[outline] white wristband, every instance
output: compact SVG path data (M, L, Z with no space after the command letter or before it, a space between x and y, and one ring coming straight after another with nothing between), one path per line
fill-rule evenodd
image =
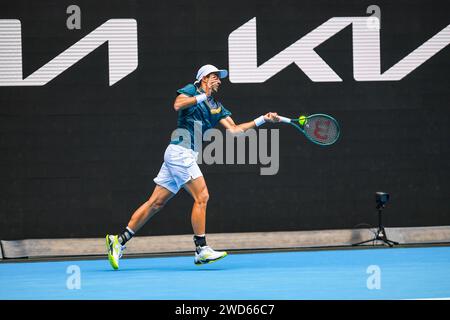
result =
M208 99L207 98L207 97L205 93L198 95L195 96L195 98L197 102L197 104L198 104Z
M255 119L254 120L255 123L257 127L258 127L265 123L265 119L264 116L261 116Z

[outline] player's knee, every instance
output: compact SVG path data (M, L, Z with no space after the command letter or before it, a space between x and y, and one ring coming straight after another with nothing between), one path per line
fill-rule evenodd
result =
M207 190L206 190L204 191L203 191L196 197L195 202L199 205L206 205L209 199L209 194Z
M161 200L163 199L156 198L151 204L152 209L155 210L160 210L165 206L166 202L167 201Z

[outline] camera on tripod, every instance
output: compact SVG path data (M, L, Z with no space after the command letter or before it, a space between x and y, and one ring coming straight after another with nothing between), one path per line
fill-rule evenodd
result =
M378 211L378 226L377 230L373 239L367 240L352 244L354 246L363 244L371 242L375 243L375 241L381 241L385 244L389 245L391 247L394 245L398 245L399 243L388 239L385 230L384 226L382 224L382 211L389 200L389 194L385 192L375 192L375 198L377 206L376 207Z

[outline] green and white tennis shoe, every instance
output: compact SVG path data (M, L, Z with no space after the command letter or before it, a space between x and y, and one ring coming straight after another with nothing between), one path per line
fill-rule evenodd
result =
M211 248L211 247L207 246L203 246L198 248L195 253L195 257L194 262L197 265L206 264L215 262L227 256L227 252L223 251L216 251Z
M108 254L108 258L111 265L114 270L118 270L119 268L119 261L123 254L123 250L127 247L121 245L119 242L118 237L117 235L107 235L106 238L106 246Z

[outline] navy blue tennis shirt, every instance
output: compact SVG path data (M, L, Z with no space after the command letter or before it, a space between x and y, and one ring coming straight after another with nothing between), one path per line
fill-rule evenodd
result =
M207 100L179 111L178 114L177 128L182 129L186 129L189 133L191 141L190 149L197 151L194 147L194 125L196 121L201 122L202 126L202 138L205 131L216 126L220 120L232 114L231 112L224 107L221 103L217 101L210 95ZM178 90L177 93L186 95L192 97L204 93L203 88L198 88L193 84L189 84ZM184 141L181 136L176 140L172 140L170 144L180 144Z

